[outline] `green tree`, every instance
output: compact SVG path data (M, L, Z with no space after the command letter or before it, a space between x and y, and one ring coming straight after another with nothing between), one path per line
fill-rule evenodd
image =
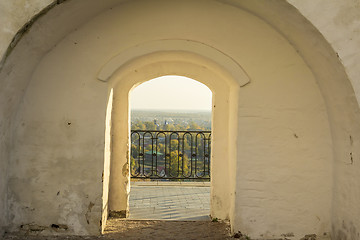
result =
M188 177L190 175L190 171L191 165L190 167L190 162L187 155L183 155L182 159L183 169L183 175L184 177Z
M173 131L178 130L178 128L177 130L173 124L165 124L164 126L163 124L162 130L167 131Z
M153 123L155 122L147 121L143 124L145 124L145 129L148 130L157 130L157 126Z
M179 165L178 160L179 154L178 150L173 150L175 151L171 151L170 155L169 172L171 177L178 177L180 173L179 170Z
M146 128L145 124L141 121L137 120L136 122L131 124L131 129L134 130L145 130Z
M188 126L187 130L202 130L202 129L198 124L193 121L192 120L189 124L189 128Z

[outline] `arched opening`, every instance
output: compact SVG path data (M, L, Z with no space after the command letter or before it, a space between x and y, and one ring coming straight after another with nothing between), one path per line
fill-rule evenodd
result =
M352 162L352 156L356 154L359 134L357 104L342 65L331 48L316 30L294 9L287 2L217 1L139 1L124 2L110 10L95 11L96 6L80 1L68 1L52 11L37 23L12 52L1 72L0 78L4 86L0 90L4 105L2 142L6 173L2 176L6 181L7 221L11 227L33 222L47 226L49 222L69 224L69 232L77 234L96 234L101 226L101 212L106 215L110 166L116 172L110 177L121 176L124 165L117 161L125 159L129 149L128 93L134 85L156 77L168 74L186 75L203 82L213 89L216 98L214 118L224 132L217 132L219 149L214 154L227 164L226 171L214 173L213 191L214 216L231 219L233 230L244 230L254 236L278 236L290 230L297 237L312 232L322 233L329 230L332 221L340 229L342 217L357 222L356 211L346 212L336 206L355 205L337 196L356 196L348 189L343 192L342 186L356 178L348 178L347 171L355 176L357 171ZM94 18L91 14L77 21L74 16L88 13L88 8L100 15ZM111 131L120 131L126 139L111 138ZM122 176L120 180L121 191L126 192L126 176ZM105 168L103 162L103 148L104 132L107 144L105 151ZM110 209L122 211L123 207L112 204L110 195ZM334 192L334 214L330 214L332 193ZM108 128L104 131L105 113L107 99L107 124ZM127 203L126 194L119 194L123 203ZM76 21L79 27L75 32L72 26ZM49 33L50 38L43 41L44 33ZM61 12L73 13L73 18L67 16ZM333 157L336 172L332 175ZM104 170L103 183L99 183ZM336 184L332 191L332 178ZM42 206L50 206L44 212ZM102 191L106 197L101 200Z
M168 52L160 52L140 57L134 60L117 70L109 80L114 93L113 97L112 116L112 151L110 172L109 209L110 213L114 215L126 216L129 211L130 174L129 169L129 145L130 133L129 114L122 114L129 111L129 93L132 88L147 79L149 80L159 76L170 75L175 75L186 76L199 81L208 86L213 91L212 144L211 169L218 169L211 173L211 196L210 200L211 208L210 216L220 219L231 219L230 209L233 204L233 173L235 162L234 156L236 150L234 145L235 141L230 141L235 137L232 130L236 129L235 118L236 120L236 105L228 103L237 98L239 86L234 81L222 68L211 60L195 54L187 52ZM241 77L246 76L240 69ZM223 121L228 118L231 121Z
M130 97L131 122L130 179L129 219L181 220L209 220L210 212L211 144L211 123L212 95L211 90L203 84L192 79L181 76L163 76L146 82L132 89Z

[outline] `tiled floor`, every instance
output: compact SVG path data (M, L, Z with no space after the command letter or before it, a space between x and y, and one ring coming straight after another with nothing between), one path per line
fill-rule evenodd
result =
M130 214L129 219L132 219L141 220L139 219L166 220L191 221L196 220L210 220L210 183L199 183L149 182L131 182L130 203Z

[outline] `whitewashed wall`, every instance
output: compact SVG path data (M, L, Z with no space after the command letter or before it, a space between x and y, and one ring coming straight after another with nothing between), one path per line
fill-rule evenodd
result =
M57 6L42 18L49 20L36 24L7 59L0 74L1 134L0 226L13 225L34 221L41 225L63 221L68 223L74 233L83 234L98 232L101 215L101 185L98 180L103 170L99 159L103 159L107 87L95 81L97 69L117 52L137 42L164 37L195 39L217 47L237 60L253 80L240 94L238 151L233 228L248 232L251 236L270 237L292 232L298 237L302 234L329 232L332 224L334 239L359 239L358 232L360 209L356 203L360 198L358 155L359 148L358 105L351 87L359 94L360 84L357 64L359 57L359 33L355 30L359 27L358 4L352 1L289 1L296 9L282 1L228 1L191 3L185 0L175 9L189 15L179 15L177 21L170 17L170 5L159 2L126 4L112 9L89 22L96 14L115 5L118 1L88 2L84 11L85 1L70 1ZM10 2L0 0L0 55L5 57L5 51L16 31L51 1L36 1ZM66 178L71 182L61 181L63 176L52 180L42 194L38 184L48 181L47 174L62 173L63 161L70 161L77 158L74 167L78 170ZM38 205L43 205L36 195L18 194L24 190L37 191L49 202L62 197L59 207L46 210L48 214L37 212ZM79 165L89 160L95 168L92 175ZM77 200L82 207L75 213L67 201ZM89 157L85 152L86 144L94 145L97 151ZM78 174L88 176L83 183L72 184ZM120 25L137 14L139 23ZM159 16L171 19L172 26L163 24ZM109 30L120 26L122 30L117 35ZM320 32L300 17L302 13ZM87 131L89 127L95 129L93 138ZM200 20L191 28L187 21ZM283 224L297 222L296 228ZM34 175L31 185L25 180ZM334 179L330 179L334 162ZM124 39L123 32L133 35ZM196 9L209 9L199 13ZM81 184L88 184L86 191ZM90 215L87 211L95 206ZM73 190L65 192L70 185ZM90 223L85 222L91 214ZM323 40L321 33L330 44ZM57 192L55 186L62 187ZM57 150L51 150L56 144ZM84 193L91 192L91 197Z
M343 65L353 88L358 102L360 102L360 70L359 66L360 60L360 2L351 0L337 1L328 1L324 0L314 1L308 0L302 1L288 0L292 4L321 32L337 54L339 59ZM354 132L358 132L360 123L357 118L357 126L351 127L345 127L346 120L336 123L343 126L347 134L342 136L344 142L344 148L339 157L335 158L332 214L333 239L360 239L360 209L359 205L360 197L360 165L359 136L354 136ZM358 106L353 106L353 112L359 112ZM352 115L346 115L346 118L352 118Z

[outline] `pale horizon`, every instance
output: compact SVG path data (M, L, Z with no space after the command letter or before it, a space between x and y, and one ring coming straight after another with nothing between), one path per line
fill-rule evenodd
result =
M211 111L212 107L212 92L207 86L197 81L187 77L170 75L156 78L148 81L134 88L130 93L130 106L131 110L173 111Z

